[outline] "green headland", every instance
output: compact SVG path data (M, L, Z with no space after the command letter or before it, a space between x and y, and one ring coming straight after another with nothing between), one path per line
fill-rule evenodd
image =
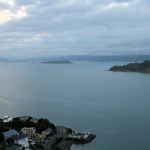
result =
M130 63L126 65L118 66L116 65L110 68L109 71L114 71L129 72L139 72L146 73L150 73L150 60L145 60L144 62L138 63Z

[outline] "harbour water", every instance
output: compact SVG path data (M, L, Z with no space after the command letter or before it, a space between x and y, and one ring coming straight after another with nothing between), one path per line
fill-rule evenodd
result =
M106 71L108 68L116 64L122 64L119 62L102 62L75 62L72 64L42 64L20 63L0 63L0 117L7 115L16 116L25 115L29 115L46 118L58 125L61 125L72 128L78 131L87 131L96 134L97 138L92 143L82 146L73 145L72 150L150 150L150 80L150 74L125 72L114 72Z

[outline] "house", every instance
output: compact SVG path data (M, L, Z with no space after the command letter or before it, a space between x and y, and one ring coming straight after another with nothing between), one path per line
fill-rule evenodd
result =
M3 119L4 124L5 123L9 122L13 120L13 118L9 116L4 116Z
M29 146L28 139L28 135L26 134L22 134L18 135L15 135L10 138L13 138L15 142L15 143L24 147L28 147Z
M90 135L86 134L84 135L84 139L88 138L88 136Z
M38 123L39 119L40 118L32 118L28 121L35 123Z
M40 141L44 141L45 138L46 140L46 134L41 133L37 133L36 136L36 138L40 139Z
M3 133L5 137L5 139L9 138L16 135L20 135L19 134L16 130L13 129L5 132L3 132Z
M21 132L25 134L27 134L30 139L34 139L37 138L41 140L39 141L43 141L46 137L46 134L44 133L40 133L36 132L36 128L34 127L28 127L30 128L25 127L21 129ZM48 131L47 132L48 134Z
M36 128L32 127L26 128L28 127L25 127L21 129L21 132L28 135L29 138L33 138L36 137Z
M28 116L22 116L18 118L20 119L20 120L24 122L25 122L32 117Z

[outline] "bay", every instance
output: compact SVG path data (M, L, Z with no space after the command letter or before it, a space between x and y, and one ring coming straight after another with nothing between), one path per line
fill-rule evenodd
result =
M48 118L49 120L57 125L61 125L73 128L78 131L88 131L97 135L96 139L91 143L83 146L81 145L77 146L73 145L71 150L142 150L149 150L150 148L150 104L150 74L121 72L111 72L105 70L116 64L126 64L119 62L95 62L75 62L72 64L42 64L20 63L0 63L0 117L7 115L15 116L26 115L31 115L37 117Z

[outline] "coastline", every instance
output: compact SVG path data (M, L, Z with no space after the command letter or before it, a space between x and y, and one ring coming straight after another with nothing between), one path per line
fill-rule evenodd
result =
M71 150L72 144L73 146L73 141L63 141L59 143L58 146L61 150Z
M90 143L90 142L96 138L96 135L92 134L90 134L90 135L86 140L82 141L76 141L72 140L66 141L61 141L57 146L63 150L71 150L71 147L74 145L82 145Z
M71 146L74 144L77 145L81 144L83 145L91 142L96 136L96 135L86 132L78 132L66 127L62 126L56 126L46 118L34 118L31 116L22 116L18 117L4 116L3 119L0 119L0 123L1 127L0 134L2 138L1 144L8 147L16 146L18 144L19 148L21 149L25 148L27 150L38 149L36 150L43 149L43 150L52 149L71 150ZM12 143L7 141L8 138L12 138L13 142ZM22 141L20 145L20 140Z
M124 65L120 66L116 65L110 68L109 71L120 72L133 72L146 73L150 73L150 60L146 60L140 63L131 63Z

